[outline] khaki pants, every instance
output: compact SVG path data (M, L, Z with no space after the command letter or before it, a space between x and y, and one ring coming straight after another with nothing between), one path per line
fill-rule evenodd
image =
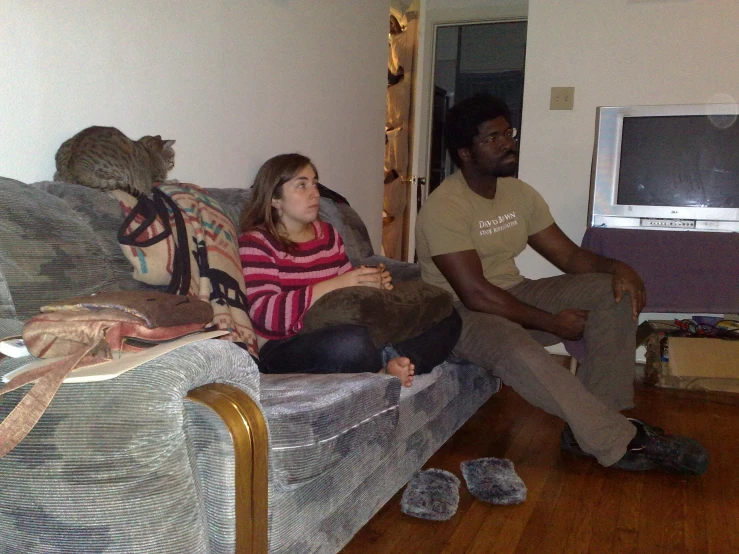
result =
M454 304L463 320L462 334L454 350L455 354L491 371L531 404L565 420L572 428L574 435L582 449L596 457L601 464L606 466L618 462L637 429L618 411L633 407L633 382L635 374L635 338L636 324L631 317L630 296L624 293L620 303L615 302L611 286L611 276L606 274L585 274L581 275L565 275L537 280L526 280L507 291L518 299L552 314L570 308L590 310L584 332L585 356L576 376L557 363L542 345L550 345L562 341L557 336L538 331L530 331L502 317L467 309L459 301Z

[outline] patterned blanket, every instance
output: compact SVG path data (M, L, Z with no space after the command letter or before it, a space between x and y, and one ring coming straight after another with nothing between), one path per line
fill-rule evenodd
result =
M190 284L188 294L210 302L215 313L213 323L217 328L230 332L224 338L236 342L244 343L253 356L258 357L256 337L247 314L245 287L238 251L238 236L233 223L220 206L204 189L192 184L167 182L154 185L162 192L172 199L183 215L189 248ZM122 251L134 267L133 278L142 282L154 285L169 285L174 271L177 237L173 207L168 207L172 232L165 239L148 246L130 246L121 244ZM166 230L159 216L142 230L141 225L145 223L143 216L136 216L126 230L127 234L140 231L136 243L142 244ZM112 191L112 195L118 200L126 218L138 203L136 198L122 191Z

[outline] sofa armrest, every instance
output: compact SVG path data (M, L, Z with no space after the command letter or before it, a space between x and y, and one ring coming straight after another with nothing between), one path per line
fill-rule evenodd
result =
M233 386L217 383L213 383L199 387L188 392L187 398L210 408L217 414L227 427L233 443L234 451L234 492L235 554L264 553L268 552L268 433L265 418L259 405L245 392Z
M239 517L250 518L246 526L249 537L239 530L244 520L236 520L236 529L224 530L242 537L237 547L242 552L266 543L266 425L259 406L259 373L249 354L226 341L210 340L187 345L111 380L78 384L63 384L44 415L19 446L0 460L0 552L56 551L61 546L68 552L145 552L153 554L186 551L194 554L227 551L213 546L215 532L204 508L196 459L185 424L186 404L205 403L223 417L230 432L236 471L253 475L246 486L237 474L231 477L237 484L235 502ZM0 418L4 418L27 388L0 397ZM224 497L233 493L233 489L221 492Z

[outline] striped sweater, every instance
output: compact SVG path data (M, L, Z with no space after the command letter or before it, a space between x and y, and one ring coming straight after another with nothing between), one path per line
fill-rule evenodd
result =
M239 251L245 282L249 316L257 334L268 340L280 339L296 334L302 327L303 316L311 304L313 285L345 273L352 269L339 234L334 227L325 222L313 223L317 236L312 240L297 244L297 250L290 253L273 237L256 229L242 234L239 238Z

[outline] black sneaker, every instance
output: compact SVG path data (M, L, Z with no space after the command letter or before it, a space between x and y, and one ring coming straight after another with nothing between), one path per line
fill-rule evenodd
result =
M654 463L642 456L627 451L621 459L609 467L632 471L645 471L653 469L656 467ZM569 425L566 425L560 437L560 444L562 449L575 455L594 458L592 455L587 453L579 446Z
M637 427L637 434L631 442L627 451L621 459L610 467L632 471L644 471L658 468L668 472L686 474L702 475L707 469L709 460L707 450L697 441L688 437L667 435L661 428L651 426L639 420L630 418L629 421ZM576 455L594 457L581 449L570 427L566 425L562 433L560 441L562 449Z
M639 420L628 418L637 428L637 435L630 445L627 454L633 454L647 459L654 463L657 468L674 473L701 475L706 472L709 462L708 452L697 440L688 437L666 434L661 428L653 427Z

